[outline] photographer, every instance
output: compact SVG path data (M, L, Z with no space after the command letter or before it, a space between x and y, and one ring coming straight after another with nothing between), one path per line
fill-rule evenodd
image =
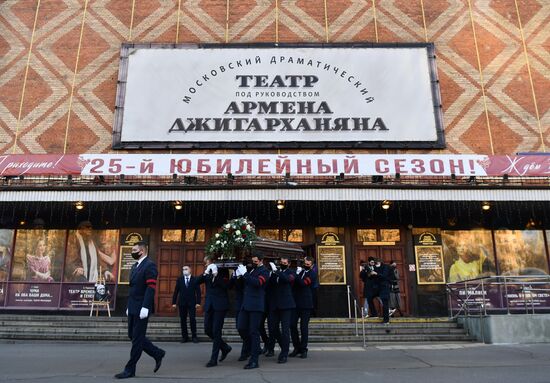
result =
M365 299L364 305L365 317L367 318L370 316L375 317L377 316L377 312L373 304L373 300L375 297L374 285L375 285L374 275L371 273L374 271L375 261L375 257L369 257L367 263L360 264L360 278L364 284L363 295Z
M389 265L390 267L390 283L391 287L389 303L389 315L392 316L397 310L402 317L403 315L401 311L400 306L401 302L400 300L399 277L399 273L397 269L397 263L393 260L391 260Z

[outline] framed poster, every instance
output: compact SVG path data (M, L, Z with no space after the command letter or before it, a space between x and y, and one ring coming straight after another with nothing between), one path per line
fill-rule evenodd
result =
M14 252L13 263L10 280L14 281L43 283L60 282L65 250L66 230L17 230ZM35 290L41 288L32 288Z
M442 245L433 245L431 246L415 246L416 267L417 281L419 285L426 284L446 284L445 280Z
M120 238L119 264L118 283L121 284L129 284L130 274L132 266L136 263L136 260L131 256L132 248L137 242L148 241L148 236L145 232L141 232L139 229L132 231L128 231L123 228ZM181 241L181 229L180 234L179 241ZM163 236L165 231L163 230Z
M345 246L318 246L317 249L318 269L319 285L346 285L345 260Z

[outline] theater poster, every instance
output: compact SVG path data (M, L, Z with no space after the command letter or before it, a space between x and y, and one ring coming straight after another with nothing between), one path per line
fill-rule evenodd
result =
M8 280L8 276L12 259L12 250L13 242L14 230L4 229L0 229L0 283ZM0 306L2 299L0 296Z
M492 236L490 230L450 230L441 232L441 236L443 248L445 272L447 283L452 283L496 274L496 267Z
M495 244L500 275L548 275L548 261L544 239L544 232L540 230L497 230L494 232L495 238Z
M33 230L18 230L16 234L12 267L9 285L7 289L7 306L24 307L58 308L59 302L59 295L63 261L65 254L66 230L51 230L35 229Z
M65 252L66 230L41 230L18 230L16 237L12 271L10 280L13 281L45 283L57 282L61 282L61 276Z
M443 254L441 243L441 239L439 235L431 232L424 232L414 237L414 245L416 261L416 265L417 281L419 285L436 284L445 284L445 280Z

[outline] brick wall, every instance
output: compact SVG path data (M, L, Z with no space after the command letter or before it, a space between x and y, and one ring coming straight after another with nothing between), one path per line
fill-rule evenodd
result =
M273 0L134 0L115 0L2 0L0 4L0 152L8 153L110 152L120 42L226 42L319 42L377 41L382 42L435 42L442 96L447 149L441 152L503 154L521 151L544 151L550 146L550 2L546 0L283 0Z

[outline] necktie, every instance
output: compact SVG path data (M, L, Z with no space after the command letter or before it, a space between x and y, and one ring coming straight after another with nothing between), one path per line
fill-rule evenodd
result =
M130 279L132 278L135 273L136 270L138 265L138 261L137 263L136 261L132 267L130 275Z
M186 277L186 281L185 282L187 288L189 284L189 279L190 278Z

